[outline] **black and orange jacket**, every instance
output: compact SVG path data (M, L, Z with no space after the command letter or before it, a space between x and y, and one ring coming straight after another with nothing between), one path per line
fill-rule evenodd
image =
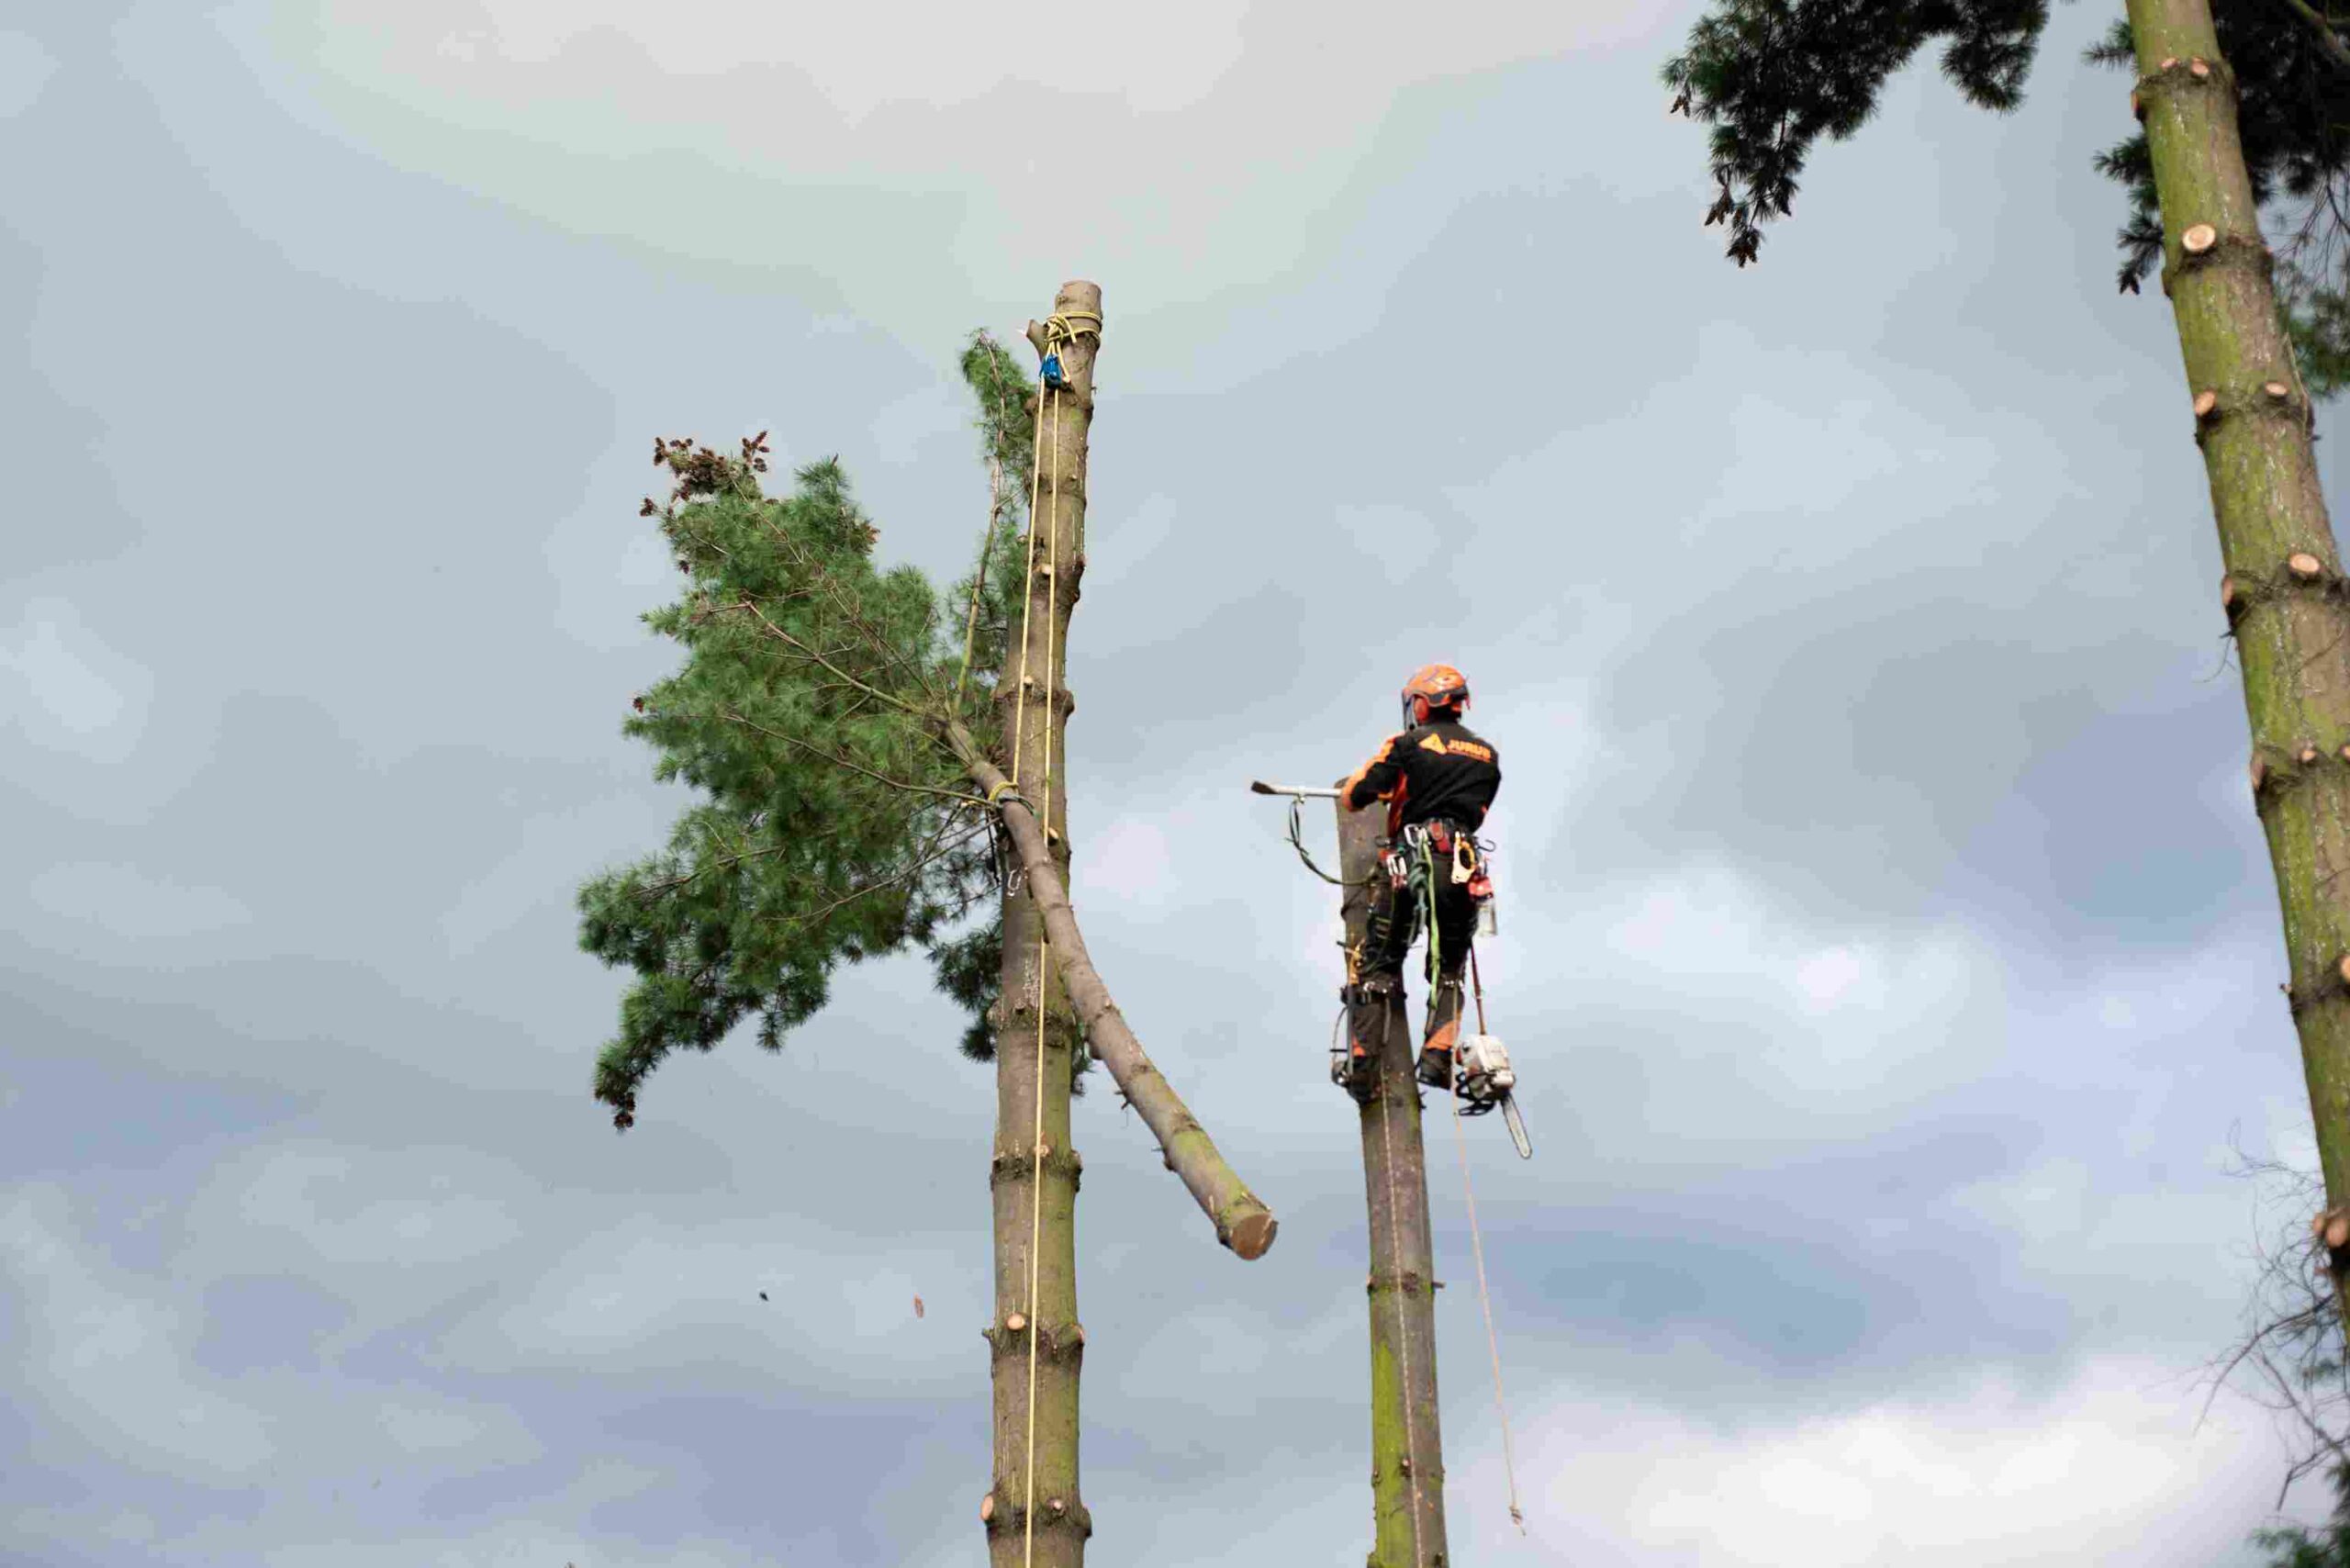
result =
M1438 721L1393 735L1339 787L1340 801L1349 811L1360 811L1376 800L1388 802L1387 831L1391 837L1406 824L1444 817L1472 832L1481 825L1502 780L1496 748L1455 722Z

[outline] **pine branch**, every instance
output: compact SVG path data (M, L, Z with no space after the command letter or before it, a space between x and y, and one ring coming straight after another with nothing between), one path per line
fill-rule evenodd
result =
M976 827L967 830L953 841L941 844L939 836L934 836L931 848L911 863L887 877L856 888L816 909L792 918L785 924L785 929L793 929L818 922L859 899L886 889L901 885L978 835L981 830Z
M775 624L754 600L746 597L728 609L748 610L775 637L822 667L848 687L893 707L928 727L934 721L934 715L892 694L871 686L845 671L824 655Z
M743 851L697 862L692 869L683 874L649 884L636 890L634 895L639 904L650 904L674 891L688 886L711 872L727 869L744 863L771 857L782 852L780 846L772 846Z
M895 778L801 739L778 732L730 709L722 711L720 717L777 742L861 775L897 790L933 795L964 805L980 804L972 794Z
M2316 10L2304 0L2275 0L2303 20L2319 37L2322 50L2331 62L2339 69L2350 73L2350 48L2335 30L2330 19Z
M931 686L927 676L878 631L853 602L845 600L831 573L809 556L808 553L762 510L759 518L779 546L789 553L802 571L821 587L835 607L866 638L873 652L896 663L928 697L935 700L938 694Z

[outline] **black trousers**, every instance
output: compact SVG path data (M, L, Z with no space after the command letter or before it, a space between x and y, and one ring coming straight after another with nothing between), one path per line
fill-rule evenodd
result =
M1450 1049L1463 1003L1460 982L1476 926L1476 905L1466 883L1452 881L1453 855L1407 827L1391 853L1402 860L1404 874L1400 887L1393 875L1384 875L1373 891L1360 973L1365 978L1381 974L1400 981L1404 962L1415 941L1423 934L1433 903L1434 938L1422 966L1431 990L1424 1022L1423 1041ZM1452 829L1440 835L1449 845Z

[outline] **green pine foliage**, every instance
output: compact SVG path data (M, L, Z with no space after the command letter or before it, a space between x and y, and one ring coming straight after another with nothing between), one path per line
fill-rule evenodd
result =
M2350 302L2345 302L2345 201L2350 196L2350 71L2308 19L2273 0L2216 0L2212 17L2223 54L2237 77L2240 135L2255 196L2280 233L2276 282L2305 379L2313 397L2331 398L2350 383ZM2099 155L2098 167L2127 189L2131 211L2118 236L2122 254L2118 275L2122 290L2136 293L2162 257L2162 232L2145 138L2138 133ZM2136 71L2133 39L2127 21L2116 21L2107 37L2087 52L2089 62L2123 72Z
M2330 1518L2316 1529L2296 1525L2258 1530L2253 1538L2255 1543L2269 1554L2263 1568L2350 1568L2350 1468L2337 1463L2330 1473L2337 1498Z
M655 748L655 778L684 782L696 791L658 854L588 880L578 892L581 946L637 977L621 1002L619 1033L597 1060L595 1093L629 1127L647 1074L674 1050L709 1050L751 1018L767 1050L823 1006L837 967L913 948L930 954L940 987L972 1015L964 1052L982 1056L1002 944L997 902L1007 860L994 824L937 733L950 712L986 745L999 735L991 693L1024 596L1020 538L1034 422L1026 381L1004 350L983 334L973 338L961 366L976 402L982 455L995 466L997 498L974 574L941 593L916 568L877 561L878 530L857 506L837 460L800 467L789 496L767 496L765 432L728 454L680 439L656 442L653 458L675 481L666 502L645 499L685 581L677 599L644 619L685 651L681 668L638 697L622 730Z
M1848 140L1873 116L1884 83L1928 43L1941 41L1942 71L1972 102L2002 111L2015 107L2048 13L2047 0L1721 0L1693 27L1686 50L1665 62L1662 80L1676 92L1672 108L1711 123L1712 173L1719 190L1705 223L1729 223L1729 254L1741 268L1758 258L1762 222L1789 216L1806 159L1819 136Z
M1716 197L1705 222L1728 224L1728 253L1740 267L1757 259L1763 223L1788 216L1807 156L1819 139L1847 140L1873 115L1882 85L1928 43L1941 42L1942 72L1975 104L2003 112L2017 106L2049 14L2046 0L1718 0L1662 73L1677 109L1708 123ZM2277 238L2279 294L2311 395L2331 397L2350 378L2350 57L2338 27L2330 37L2322 17L2282 0L2211 0L2221 51L2237 76L2243 147L2256 196ZM2145 139L2134 134L2098 156L2097 167L2124 187L2130 206L2120 231L2119 286L2134 294L2161 257L2161 230ZM2134 73L2136 66L2126 21L2087 53L2092 62Z

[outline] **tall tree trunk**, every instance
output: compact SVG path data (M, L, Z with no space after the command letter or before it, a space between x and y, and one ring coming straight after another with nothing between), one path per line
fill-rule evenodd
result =
M2164 287L2174 307L2198 442L2204 457L2226 573L2220 591L2239 654L2252 742L2249 782L2268 843L2279 897L2290 980L2287 993L2300 1037L2330 1213L2350 1205L2350 594L2319 484L2312 445L2312 408L2283 326L2240 140L2232 73L2221 55L2207 0L2128 0L2140 74L2134 99L2144 122L2165 230ZM2339 1301L2345 1252L2334 1251Z
M1433 1304L1435 1289L1420 1098L1414 1070L1416 1053L1400 996L1383 1004L1357 1002L1349 1007L1348 1030L1377 1058L1377 1081L1360 1103L1370 1244L1369 1299L1375 1539L1368 1568L1444 1568L1447 1553ZM1341 802L1337 811L1343 913L1348 953L1358 953L1364 940L1370 910L1368 880L1378 869L1383 826L1371 811L1348 812ZM1354 981L1356 964L1349 958L1348 979Z
M1002 959L995 1059L999 1107L991 1172L996 1310L988 1332L992 1350L993 1481L981 1512L994 1568L1080 1568L1092 1525L1079 1495L1079 1391L1083 1344L1075 1291L1074 1211L1081 1163L1071 1144L1069 1090L1079 1024L1047 949L1043 914L1027 876L1008 878L1002 902ZM1015 786L1043 818L1046 854L1063 889L1069 866L1063 742L1071 704L1064 681L1066 639L1083 544L1084 482L1102 291L1093 284L1073 280L1059 290L1053 313L1087 312L1086 335L1055 344L1069 390L1044 390L1037 409L1035 500L1029 521L1027 595L1020 631L1009 643L997 690Z

